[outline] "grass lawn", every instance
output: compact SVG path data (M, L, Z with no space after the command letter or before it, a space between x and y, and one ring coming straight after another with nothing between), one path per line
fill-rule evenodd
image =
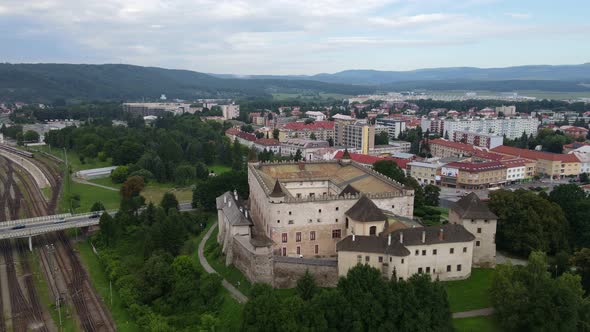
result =
M141 195L145 197L147 202L152 202L155 204L159 204L165 192L170 192L174 193L179 202L187 202L192 201L192 196L193 192L191 187L187 187L177 188L174 184L170 183L158 183L153 181L149 182L141 193ZM123 185L121 184L112 182L112 180L108 177L103 178L88 180L90 182L102 185L119 189Z
M433 207L437 210L441 212L441 219L443 219L448 220L449 216L449 210L448 208L438 207Z
M248 279L244 276L242 272L232 265L228 266L225 265L225 256L221 254L219 257L215 258L214 253L209 250L217 244L216 239L218 232L218 228L213 231L211 237L207 241L205 245L205 256L210 265L226 280L237 288L248 297L252 285Z
M211 172L213 172L218 175L221 174L231 171L231 167L219 164L214 164L216 165L207 166L208 170Z
M140 331L139 327L134 322L125 308L121 300L117 291L113 287L113 294L112 305L111 307L109 281L97 257L94 253L90 244L88 241L82 241L75 244L76 249L79 251L81 258L89 274L91 283L105 303L109 309L115 321L118 331L127 332L131 332Z
M80 170L84 170L89 169L105 167L111 166L112 164L110 160L102 161L97 160L99 159L86 159L84 164L80 161L79 156L76 152L68 150L67 154L68 158L68 163L71 167L73 172ZM38 150L46 152L51 154L63 160L64 158L64 153L63 149L55 148L51 148L47 146L40 146L32 147L31 150Z
M453 325L458 332L497 332L502 331L492 316L483 316L481 317L475 317L455 319L453 321Z
M491 301L489 292L495 270L493 269L483 269L473 268L470 278L465 280L444 282L448 295L450 306L452 312L459 312L491 307Z
M75 210L75 213L80 213L89 212L93 204L98 201L102 202L106 209L117 209L120 204L120 199L119 192L101 188L86 184L81 184L70 180L70 189L72 194L80 194L80 207ZM68 211L69 207L66 198L65 200L66 195L62 195L62 198L59 203L59 211ZM64 184L64 191L66 186Z
M122 185L122 184L113 182L110 177L106 177L102 178L99 178L88 180L88 182L95 183L101 185L115 188L119 189Z
M229 293L224 287L222 290L224 300L218 316L221 322L220 331L236 331L240 330L242 317L243 305L239 304ZM216 215L212 215L205 229L197 236L193 239L195 248L198 248L198 245L203 237L213 224L217 222ZM198 259L198 253L196 250L192 256L197 265L198 269L203 273L205 273ZM211 261L208 262L213 266Z

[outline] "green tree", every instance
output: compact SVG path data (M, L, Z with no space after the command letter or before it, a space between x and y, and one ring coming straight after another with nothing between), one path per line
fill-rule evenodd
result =
M179 203L176 197L173 193L169 192L164 193L164 194L160 203L160 205L164 210L167 214L170 209L180 210L179 209Z
M400 183L403 183L405 180L405 175L402 169L394 161L390 160L380 160L375 162L373 166L374 170L386 176L391 178Z
M315 133L312 132L309 137L311 140L317 140L317 138L315 134Z
M106 210L103 204L99 201L98 201L94 203L91 208L90 211L91 212L105 211Z
M425 205L434 206L438 206L439 202L439 198L441 189L437 186L430 184L429 184L424 187L424 199Z
M572 258L572 262L582 279L582 284L587 293L590 294L590 248L584 248L576 252L575 252Z
M232 155L233 160L232 167L233 171L240 171L243 167L243 155L240 143L238 141L236 137L233 144Z
M305 273L298 281L296 287L297 294L305 301L309 301L318 291L318 288L314 278L307 269Z
M300 149L297 149L294 158L295 161L299 161L303 159L302 153Z
M273 139L274 139L278 140L279 138L280 133L279 129L275 128L276 129L273 129L272 133Z
M35 143L39 142L39 139L40 137L38 133L32 130L29 130L24 133L23 138L24 142L31 143Z
M375 135L374 144L377 145L388 145L389 143L389 136L387 132L385 131L383 131Z
M110 175L111 179L114 183L122 183L126 181L129 175L129 168L126 166L119 166L113 170Z

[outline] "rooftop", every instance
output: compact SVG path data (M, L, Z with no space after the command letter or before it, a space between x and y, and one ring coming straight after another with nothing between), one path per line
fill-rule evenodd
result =
M334 129L334 122L332 121L315 121L308 124L304 122L292 122L288 123L283 126L283 129L292 130L318 130L323 129L330 130Z
M434 139L429 141L430 146L431 145L441 145L447 147L465 151L470 152L474 152L475 150L472 145L467 144L458 142L455 142L443 139Z
M359 199L350 209L345 212L345 215L356 221L365 222L385 221L387 218L381 210L374 204L372 200L363 195Z
M493 161L488 162L452 162L446 165L446 167L451 167L456 168L467 171L485 171L501 169L506 168L501 162Z
M552 153L533 150L523 149L514 147L504 146L499 146L491 150L495 152L503 154L516 156L528 159L534 160L538 160L538 159L554 161L569 162L579 162L576 156L572 154L558 154Z
M451 209L459 215L463 219L497 219L498 217L489 209L487 204L481 201L475 193L471 192L471 193L463 197L453 205Z

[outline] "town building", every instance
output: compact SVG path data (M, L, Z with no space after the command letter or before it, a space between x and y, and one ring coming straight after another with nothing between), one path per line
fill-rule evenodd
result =
M194 113L197 109L191 109L191 104L185 103L174 103L158 102L156 103L123 103L122 106L124 111L133 114L143 116L161 116L168 112L173 114Z
M437 133L444 137L452 137L456 131L466 131L483 134L492 134L498 136L505 136L510 139L520 138L524 132L527 136L531 135L536 136L538 128L540 124L539 120L534 117L525 117L483 118L476 117L466 118L448 118L444 119L436 118L429 118L423 117L421 120L421 127L423 131L429 130L430 132Z
M430 184L439 185L441 180L441 169L444 164L437 162L427 162L413 161L408 163L406 169L406 174L412 177L422 184Z
M464 143L475 146L480 147L491 149L498 146L503 145L503 137L498 135L492 134L480 133L468 131L455 131L452 137L452 141Z
M574 126L568 126L570 125L566 126L563 126L559 127L559 130L564 132L566 136L568 136L575 139L580 138L586 138L588 134L588 129L586 128Z
M506 183L506 167L501 162L493 161L485 162L452 162L445 165L441 168L441 185L447 187L474 190L501 186Z
M221 105L217 105L221 108L222 112L222 115L225 120L229 120L234 119L239 117L240 113L240 106L232 103L233 104Z
M558 178L568 176L575 176L579 175L581 167L580 161L575 154L558 154L539 151L506 146L500 146L492 149L493 152L505 155L523 158L535 161L535 169L536 175L543 176L549 176L554 178Z
M329 147L329 142L327 141L314 140L304 139L290 138L282 141L281 144L281 155L285 156L289 156L291 155L295 156L298 150L301 152L302 156L305 160L314 160L314 154L315 152Z
M368 154L371 155L380 156L387 155L391 155L399 153L409 153L411 146L411 142L399 141L390 141L388 145L376 145L371 149L369 150Z
M334 145L360 150L364 154L368 154L370 150L374 148L375 135L376 133L375 126L370 125L363 121L345 121L339 120L335 121L334 134Z
M428 141L430 149L430 153L435 157L443 158L452 157L464 157L473 155L476 152L473 146L465 143L457 142L441 139L434 139Z
M516 115L516 107L515 105L507 106L503 106L505 105L498 107L495 108L496 113L500 115L500 113L507 117L511 117Z
M313 119L316 121L324 121L328 118L326 116L323 112L317 111L308 111L304 114L309 118Z
M398 119L382 118L376 118L376 124L382 126L387 127L388 131L389 139L394 140L398 139L401 134L406 131L406 121Z
M314 139L322 141L327 141L334 138L334 121L315 121L310 123L300 122L290 122L283 125L279 130L279 139L281 142L288 138Z

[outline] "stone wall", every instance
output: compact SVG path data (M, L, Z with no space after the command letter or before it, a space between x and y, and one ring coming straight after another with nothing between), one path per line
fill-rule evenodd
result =
M289 257L273 256L273 263L274 281L273 286L277 288L290 288L295 287L298 280L304 275L307 269L314 277L317 284L321 287L336 287L338 280L338 265L336 260L320 260L296 258Z
M252 282L256 282L273 284L272 275L273 275L272 254L269 249L259 249L259 253L250 245L248 237L239 237L235 236L232 242L232 264L237 268Z

